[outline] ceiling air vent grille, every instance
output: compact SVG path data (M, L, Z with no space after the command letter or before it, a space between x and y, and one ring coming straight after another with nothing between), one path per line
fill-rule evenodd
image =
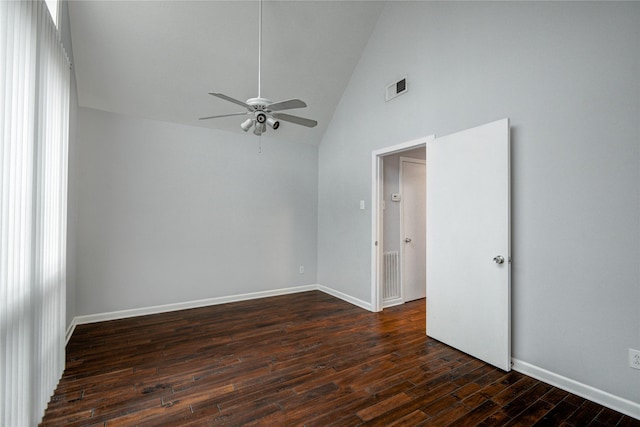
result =
M408 91L407 80L407 75L400 80L396 82L389 84L386 88L386 101L389 101L394 98Z

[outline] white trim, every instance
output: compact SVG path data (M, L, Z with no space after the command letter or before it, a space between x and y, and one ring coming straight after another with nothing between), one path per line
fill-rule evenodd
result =
M512 358L512 369L516 371L534 378L589 400L629 416L640 420L640 403L634 402L582 383L563 376L520 360Z
M383 308L388 308L390 307L404 304L404 299L401 297L400 297L392 299L384 300L382 306L383 304Z
M226 296L185 302L146 307L102 313L90 315L77 316L73 319L76 325L111 320L168 312L221 304L274 296L303 292L318 289L318 285L306 285L301 286L249 293Z
M372 154L372 200L371 204L372 214L371 247L371 301L372 311L377 312L382 310L382 296L381 287L379 283L382 273L382 263L381 259L382 255L383 240L382 225L383 215L382 204L378 201L382 199L382 185L380 184L383 180L383 158L375 150Z
M426 160L423 159L410 157L400 156L399 161L402 162L418 163L419 164L426 165Z
M335 297L369 311L373 311L371 304L367 302L346 294L328 287L321 285L317 285L317 289L325 293Z
M75 329L77 324L76 321L77 318L75 316L70 323L66 331L65 336L65 345L68 344L69 341Z
M435 139L435 134L423 137L384 148L372 151L372 179L371 183L372 195L371 207L372 207L371 243L372 247L371 252L371 311L377 312L382 310L383 306L379 282L381 266L382 248L382 209L380 201L382 199L380 195L382 188L382 175L383 157L387 155L398 153L428 145L426 143ZM374 244L377 240L378 245Z
M405 151L406 151L426 145L427 142L433 139L435 139L435 135L430 135L412 140L391 146L372 151L373 157L379 157L391 154L399 153Z
M176 311L181 310L228 303L289 294L318 290L362 308L371 311L371 304L367 302L322 285L316 284L270 290L205 299L185 302L145 307L79 316L74 317L67 329L65 336L67 344L77 325L128 318L132 317Z

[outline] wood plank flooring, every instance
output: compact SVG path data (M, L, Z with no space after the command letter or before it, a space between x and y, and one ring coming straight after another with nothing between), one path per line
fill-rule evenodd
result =
M425 336L424 299L372 314L319 291L303 293L78 326L68 344L66 369L44 416L42 426L203 426L207 425L322 426L352 426L361 425L394 426L497 425L640 426L639 421L515 372L505 373Z

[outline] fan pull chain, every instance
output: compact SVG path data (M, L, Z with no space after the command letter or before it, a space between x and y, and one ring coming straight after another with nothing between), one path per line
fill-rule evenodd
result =
M259 135L258 144L258 153L260 154L262 153L261 136L262 135Z

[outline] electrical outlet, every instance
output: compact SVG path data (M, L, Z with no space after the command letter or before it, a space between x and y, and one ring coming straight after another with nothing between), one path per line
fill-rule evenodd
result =
M304 274L304 267L302 264L299 268L299 272L300 274Z
M640 350L629 349L629 366L632 368L636 369L640 369Z

